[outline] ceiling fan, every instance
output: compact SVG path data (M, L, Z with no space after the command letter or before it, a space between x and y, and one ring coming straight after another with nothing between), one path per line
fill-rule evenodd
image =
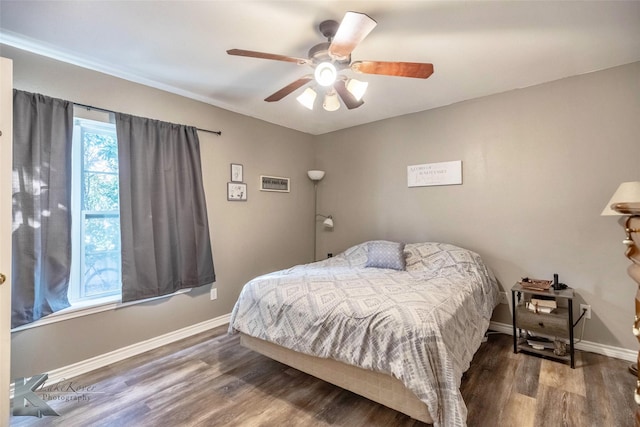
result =
M239 49L226 50L229 55L242 56L290 62L314 68L314 73L306 75L291 83L267 97L264 101L271 102L278 101L307 84L315 80L313 87L309 87L297 98L300 103L309 109L313 109L318 90L323 90L325 94L323 104L324 110L335 111L340 107L339 96L348 109L354 109L364 104L362 98L366 90L368 83L344 76L339 72L349 70L359 73L427 79L433 72L433 65L429 63L365 61L351 61L351 52L373 29L378 23L365 14L356 12L347 12L340 24L333 20L327 20L320 23L319 30L329 40L312 47L308 53L308 59Z

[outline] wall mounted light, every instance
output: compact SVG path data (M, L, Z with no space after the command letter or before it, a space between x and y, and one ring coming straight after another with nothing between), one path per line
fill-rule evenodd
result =
M332 229L334 226L334 224L333 219L331 215L326 216L321 214L316 214L316 218L318 217L325 218L324 222L323 220L323 225L324 227Z

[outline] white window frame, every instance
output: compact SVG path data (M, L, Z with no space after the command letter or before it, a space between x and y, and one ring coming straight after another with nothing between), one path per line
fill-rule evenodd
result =
M84 298L84 290L82 274L85 268L84 262L85 244L82 238L84 232L85 218L91 216L106 216L119 215L119 212L103 211L98 212L88 211L82 211L81 199L83 182L82 178L82 143L72 144L72 195L71 208L77 219L72 222L72 256L71 271L68 295L73 307L82 308L112 303L121 301L121 289L117 292L102 295L92 298ZM115 134L114 124L115 120L113 113L92 110L88 110L75 106L74 115L73 140L82 142L82 128L88 128L99 132Z

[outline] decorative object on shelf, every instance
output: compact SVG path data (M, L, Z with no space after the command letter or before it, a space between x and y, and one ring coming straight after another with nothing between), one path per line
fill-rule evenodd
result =
M534 290L548 290L551 286L552 281L548 280L538 279L532 279L527 277L523 277L519 283L523 288Z
M462 184L462 161L454 161L413 165L407 167L407 183L408 187L436 186L447 185L457 185Z
M314 238L313 242L314 246L314 256L313 261L316 261L317 253L317 226L316 222L318 217L325 218L323 222L324 227L331 229L334 227L333 219L331 215L326 216L317 213L317 193L318 185L319 181L323 179L325 175L325 172L320 170L310 170L307 172L309 179L313 180L314 186Z
M260 191L275 192L290 192L290 179L285 177L280 177L261 175L260 178Z
M630 276L638 285L635 301L636 312L632 330L640 343L640 334L637 333L640 320L640 244L638 240L640 235L640 181L622 182L601 213L602 216L619 215L628 215L624 223L625 237L622 243L627 247L625 255L628 259L632 261L632 265L627 270ZM635 395L635 402L640 405L640 374L638 371L638 362L630 365L629 370L636 376L637 380ZM640 412L636 412L636 419L640 418ZM637 359L640 360L640 352Z
M560 340L555 339L557 340L554 340L554 354L561 357L566 356L567 352L566 343Z
M243 182L243 165L239 164L233 164L232 162L231 167L231 181L234 182Z
M246 183L228 182L227 187L227 201L247 201L247 187Z

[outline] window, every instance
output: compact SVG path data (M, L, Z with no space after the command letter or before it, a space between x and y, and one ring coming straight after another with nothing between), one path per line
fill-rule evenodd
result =
M117 142L116 129L111 114L92 111L86 112L76 108L74 115L74 128L72 152L72 225L72 270L68 296L72 304L84 303L107 297L115 299L121 295L121 264ZM91 113L91 119L79 116Z
M13 330L37 326L153 299L190 291L185 286L200 286L215 282L196 128L94 109L43 95L14 90L14 102L19 132L15 132L14 183L15 228L21 231L13 234L13 244L24 257L15 257L14 277L21 287L12 310ZM145 154L157 148L167 158L181 158L177 167L156 168L157 162ZM128 281L122 265L122 246L136 246L130 255L135 269L130 275L141 279ZM158 205L154 203L147 210L139 209L139 198L152 194L166 194ZM156 233L146 226L155 213L169 226ZM129 232L120 243L121 230L135 226L137 232L150 231L134 242ZM118 141L117 123L128 129L126 141ZM137 153L129 157L117 154L122 147ZM163 193L166 181L177 190ZM35 322L53 311L60 315ZM164 279L156 283L150 282L157 274ZM184 203L187 208L175 210L176 203ZM65 296L57 292L63 286ZM127 211L121 218L120 209ZM128 182L120 177L127 174Z

